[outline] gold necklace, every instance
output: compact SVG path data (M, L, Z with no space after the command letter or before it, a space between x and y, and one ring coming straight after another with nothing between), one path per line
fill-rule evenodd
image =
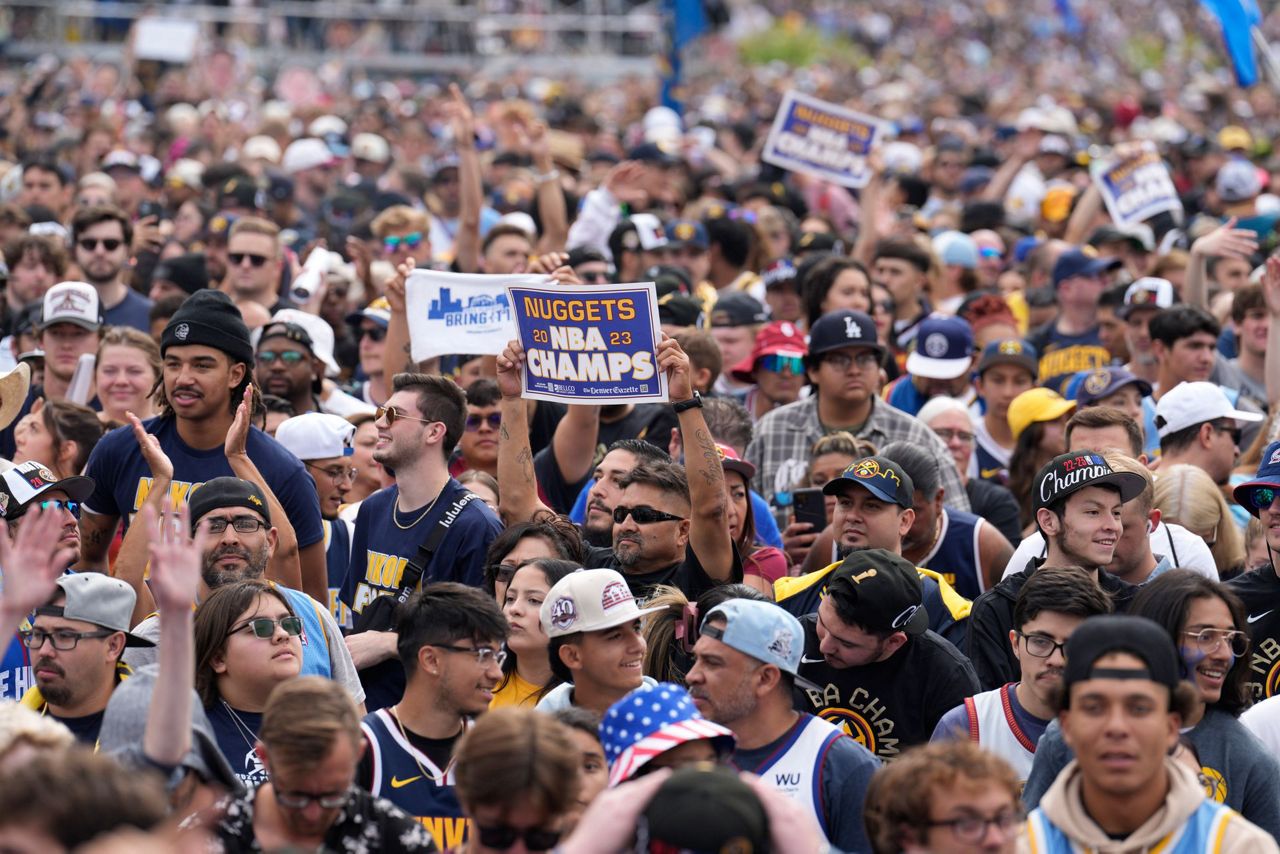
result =
M409 748L408 752L421 774L438 786L443 785L453 764L452 756L439 776L434 775L427 771L418 758L417 752L409 738L398 713L398 704L387 711L396 722L399 731L405 744ZM462 732L465 733L467 726L465 717L463 721Z
M400 530L412 530L417 524L421 522L434 506L443 491L443 488L432 500L421 513L418 518L408 525L401 524L397 518L399 498L399 493L393 505L393 522Z

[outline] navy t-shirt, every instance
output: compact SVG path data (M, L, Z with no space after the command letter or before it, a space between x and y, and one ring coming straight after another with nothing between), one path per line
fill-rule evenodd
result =
M93 450L85 473L95 481L95 490L85 504L88 512L124 518L126 524L148 497L153 479L130 427L126 426L107 433ZM303 464L273 438L255 427L250 427L246 445L248 454L277 498L294 529L299 548L305 548L323 539L319 501L314 482ZM221 447L205 450L192 449L178 435L176 417L156 417L143 422L144 429L158 438L160 445L173 464L174 472L170 493L177 503L186 503L191 492L210 479L235 475Z
M233 714L225 702L219 700L206 710L218 746L236 776L247 788L251 789L269 780L267 771L254 750L254 744L263 719L263 714L237 710Z
M150 323L149 314L153 305L152 301L129 288L124 299L115 306L104 310L104 318L106 325L115 326L131 327L150 335Z
M414 556L445 513L465 490L456 480L451 478L430 511L408 529L401 529L393 520L399 487L394 485L373 494L361 502L352 542L350 567L341 594L357 622L365 606L379 596L397 594L408 560ZM461 511L440 543L424 573L422 583L450 581L477 587L482 587L487 548L504 527L497 515L482 501L472 500ZM361 679L366 692L366 707L370 712L398 702L404 687L404 672L398 660L392 659L361 671ZM396 514L402 523L418 518L419 510L405 518L405 514Z

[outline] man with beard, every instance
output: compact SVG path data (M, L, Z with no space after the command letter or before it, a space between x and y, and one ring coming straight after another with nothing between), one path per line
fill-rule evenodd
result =
M1044 558L1036 558L1027 569L1009 576L975 600L970 616L968 653L984 689L993 690L1018 679L1019 666L1007 639L1014 626L1013 611L1017 593L1040 566L1081 566L1111 599L1116 611L1124 612L1137 589L1102 569L1111 564L1123 531L1121 505L1140 496L1148 484L1141 475L1112 465L1106 454L1078 450L1055 457L1040 470L1034 482L1033 503L1037 525L1047 544Z
M1021 680L968 698L941 718L930 740L969 739L1010 763L1022 784L1029 776L1037 743L1054 716L1064 663L1063 650L1071 634L1088 617L1111 613L1111 603L1098 585L1077 567L1045 567L1031 577L1018 593L1014 610L1014 627L1008 639L1020 666Z
M132 327L144 332L148 332L151 301L130 288L128 280L132 233L132 227L126 214L117 207L94 207L77 211L71 222L74 247L74 259L85 280L97 290L107 325Z
M299 324L285 321L273 321L264 328L257 344L255 378L264 393L289 401L295 414L323 411L318 395L321 391L326 364L317 353L317 348L308 331Z
M346 639L368 693L370 709L375 710L398 702L404 690L405 672L399 661L388 608L398 599L403 603L418 585L448 580L474 587L482 586L486 551L503 527L494 512L448 474L448 460L464 430L467 400L461 389L447 377L403 373L393 376L393 394L375 416L378 438L373 459L396 473L396 484L364 499L357 516L352 544L352 561L340 598L352 610L356 631Z
M192 533L202 526L209 534L203 559L197 602L205 601L213 590L234 582L264 578L268 562L278 542L278 531L271 523L271 512L266 495L258 485L235 477L221 477L205 482L189 500ZM326 607L305 593L271 582L288 599L291 610L303 621L301 673L331 678L343 685L358 705L365 697L356 670L337 624ZM160 637L159 614L153 614L142 621L133 629L139 637L152 641ZM156 661L154 651L129 653L127 661L134 668Z
M825 836L843 851L869 851L862 818L862 807L867 787L879 763L869 751L834 725L793 707L792 695L804 647L804 631L797 620L771 603L733 598L710 611L702 623L694 652L697 660L685 679L690 694L701 715L732 730L738 741L730 763L738 769L760 775L762 779L796 801L806 813L817 820Z
M92 452L85 472L96 481L95 493L87 499L81 530L84 541L80 568L106 572L108 550L121 517L129 518L142 508L161 474L151 468L139 440L151 435L158 450L172 463L167 491L175 507L207 481L223 475L249 479L262 488L276 519L289 522L271 563L271 577L322 600L328 585L318 497L302 463L267 434L248 424L254 354L248 330L239 312L226 295L210 289L193 294L173 316L160 337L163 394L159 401L161 415L141 423L141 436L127 426L108 433Z

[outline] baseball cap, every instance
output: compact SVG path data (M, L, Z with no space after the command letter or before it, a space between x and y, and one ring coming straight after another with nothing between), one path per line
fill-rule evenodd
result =
M692 765L677 770L660 787L646 806L637 824L637 841L635 850L644 854L661 854L665 852L759 852L766 854L770 851L770 833L768 816L763 805L751 787L739 778L733 769L718 766Z
M264 206L265 199L257 180L249 176L238 175L229 179L219 188L218 205L223 208L245 208L251 210L261 210Z
M282 309L273 315L271 323L264 329L260 340L270 337L270 331L274 325L281 322L303 330L309 340L308 346L314 356L322 361L331 375L336 375L341 371L333 355L334 347L334 335L333 330L326 321L316 315L294 309Z
M802 332L790 321L773 321L764 326L757 335L750 355L730 368L729 372L734 378L744 382L754 382L756 364L758 360L767 355L782 355L802 357L807 356L807 346Z
M711 637L732 648L765 664L770 664L793 676L797 676L804 649L804 631L798 619L772 602L736 598L725 601L708 612L700 627L700 634ZM716 614L726 619L723 627L707 625Z
M1261 455L1259 467L1253 479L1236 486L1233 491L1234 500L1254 516L1259 516L1261 509L1268 507L1274 502L1276 494L1280 491L1280 440L1269 444Z
M741 291L732 291L718 298L711 312L711 326L716 327L739 327L764 323L767 319L767 314L763 305L748 293Z
M101 162L100 171L109 173L113 168L121 168L140 173L141 169L139 157L134 152L124 149L115 149L108 153Z
M785 286L798 289L798 275L796 266L792 258L784 257L776 260L767 265L761 272L761 279L766 289Z
M629 219L629 223L635 226L636 232L640 242L640 248L645 251L651 251L666 247L668 243L668 239L660 221L655 215L644 213L633 214Z
M655 165L666 166L674 165L680 162L678 158L670 154L657 144L652 142L646 142L632 148L627 154L627 160L638 161Z
M1121 266L1123 262L1119 258L1099 256L1094 247L1086 246L1065 251L1055 262L1052 272L1052 280L1055 288L1067 279L1079 276L1096 276Z
M658 313L660 325L667 325L679 327L692 327L700 329L705 326L705 313L702 303L693 297L681 293L677 291L673 291L658 299Z
M1125 293L1124 301L1116 313L1122 318L1126 318L1136 309L1165 309L1171 307L1176 300L1173 284L1166 279L1155 277L1143 277L1130 284Z
M1229 125L1222 128L1217 137L1217 142L1222 149L1229 151L1236 149L1251 150L1254 144L1251 134L1243 127L1236 125Z
M909 374L931 379L954 379L967 373L972 365L973 333L969 323L957 317L942 315L930 315L920 323L913 351L909 355L906 362L906 369Z
M130 633L132 613L136 602L136 592L125 582L102 573L85 572L64 574L55 582L65 598L62 605L47 604L36 609L36 614L86 622L111 630L124 633L128 647L155 647L154 642Z
M0 475L0 513L6 521L16 519L23 515L32 503L48 492L55 490L63 491L72 501L84 501L91 495L95 487L93 479L82 476L73 476L59 480L44 463L34 460L29 460L16 465Z
M839 251L842 244L834 235L823 232L802 232L796 242L794 251L806 253L835 252Z
M672 248L689 246L704 251L709 248L709 238L706 228L702 223L691 220L676 220L669 223L665 229L668 239L668 246Z
M1223 202L1230 203L1246 201L1257 196L1262 191L1262 182L1257 169L1250 161L1237 157L1229 160L1221 166L1215 178L1215 191Z
M923 588L916 567L903 557L883 549L864 549L853 552L828 577L826 596L833 599L842 613L853 617L850 621L866 630L902 631L911 636L922 635L929 627L928 613L923 604Z
M686 689L674 683L643 684L609 707L599 724L599 737L609 769L609 787L633 778L652 759L685 743L708 739L722 757L728 757L736 745L736 738L731 730L702 717Z
M979 255L977 246L972 237L962 232L952 230L942 232L933 238L932 247L934 252L946 266L956 266L968 269L973 269L977 267Z
M390 313L391 309L388 300L384 297L378 297L361 310L353 312L346 317L346 321L349 325L358 326L363 318L367 318L373 321L384 329L389 325Z
M167 171L165 176L166 182L170 187L185 187L197 190L203 188L203 176L205 168L201 162L190 158L181 158L174 162Z
M1109 396L1129 385L1135 385L1144 398L1152 393L1152 385L1145 380L1120 367L1108 367L1084 373L1077 387L1075 396L1078 406L1082 408L1094 405L1100 400Z
M102 310L97 290L87 282L69 281L57 284L48 290L45 295L39 329L42 331L57 323L70 323L92 331L98 330L103 324Z
M847 347L865 347L873 349L879 354L883 354L885 349L878 339L874 322L866 313L846 309L842 309L822 315L811 327L809 338L809 356L817 356L827 352Z
M331 150L321 139L313 138L303 138L294 141L285 149L281 162L281 166L284 172L291 175L310 169L328 165L334 162L336 158Z
M389 162L391 156L390 147L386 140L381 136L373 133L360 133L353 138L351 146L351 155L354 159L368 161L373 163L382 164Z
M656 291L660 298L676 293L688 296L693 293L693 283L687 270L682 267L671 265L651 265L644 273L645 278L654 282Z
M1159 439L1195 425L1220 419L1229 419L1246 422L1260 422L1264 416L1260 413L1247 412L1236 409L1220 387L1208 382L1183 382L1166 392L1156 404L1155 422Z
M275 435L276 441L301 461L350 456L354 453L353 440L356 427L344 418L329 413L311 412L289 418L280 424Z
M280 162L282 154L280 146L276 140L266 135L256 135L246 140L241 149L241 158L246 159L263 159L275 164Z
M1087 244L1096 247L1110 243L1126 242L1141 251L1152 252L1155 248L1154 234L1149 226L1141 223L1134 225L1126 226L1108 225L1100 226L1088 237Z
M211 511L224 508L241 507L251 510L259 514L267 524L271 524L269 505L261 488L252 482L229 476L212 478L192 492L188 502L192 529L194 531L200 520Z
M907 508L913 507L914 484L911 478L899 464L883 456L871 456L857 460L849 465L838 477L826 483L822 488L823 495L840 495L852 483L866 489L881 500Z
M629 623L647 614L662 610L662 608L639 608L624 577L613 569L583 569L571 573L560 580L549 590L540 610L541 625L549 639L585 632L600 631Z
M1035 387L1020 394L1009 404L1007 418L1015 441L1025 429L1033 423L1055 420L1076 407L1076 401L1067 400L1053 390L1042 387Z
M224 244L231 229L238 219L238 216L228 212L222 211L210 218L208 226L206 230L206 234L209 239L219 238Z
M756 467L750 462L745 460L730 446L720 443L716 443L717 452L724 470L736 472L742 475L749 483L756 473Z
M997 365L1008 364L1023 368L1029 372L1034 380L1038 375L1038 353L1034 347L1021 339L1012 338L994 341L985 346L975 370L976 374L980 376L988 369Z
M1147 480L1134 471L1115 471L1101 454L1090 452L1069 452L1056 457L1044 465L1037 474L1034 483L1033 510L1051 506L1083 488L1097 486L1111 486L1119 491L1122 503L1127 502L1141 494L1147 485Z
M1132 678L1138 674L1126 670L1118 672L1108 669L1095 669L1094 665L1101 658L1112 653L1128 653L1140 659L1145 665L1145 677L1174 691L1180 680L1180 659L1168 632L1158 624L1148 618L1126 615L1098 615L1085 620L1072 633L1064 649L1065 663L1063 674L1064 704L1069 707L1071 685L1095 678Z
M331 134L343 135L347 133L348 127L347 122L334 114L325 114L314 119L307 128L308 134L315 137L321 137Z

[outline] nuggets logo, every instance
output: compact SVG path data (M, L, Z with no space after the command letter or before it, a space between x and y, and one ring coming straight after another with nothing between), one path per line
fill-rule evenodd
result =
M998 349L1001 354L1006 355L1021 355L1024 351L1022 342L1018 340L1006 340L1001 342Z
M1109 371L1101 370L1090 374L1085 380L1083 384L1084 390L1090 394L1099 394L1111 383L1111 376Z
M553 605L551 611L551 624L557 629L562 631L570 627L577 619L576 605L571 597L560 597Z
M1081 253L1087 257L1092 258L1098 258L1099 254L1096 248L1090 245L1085 245L1080 250Z
M1280 448L1277 448L1272 454L1269 459L1268 462L1269 465L1280 463Z
M901 751L898 738L894 734L897 723L881 698L872 695L863 687L854 688L846 698L842 698L840 688L832 683L822 688L806 688L804 693L812 710L821 718L836 726L853 738L882 760L896 759Z
M891 470L886 468L882 469L877 460L868 458L853 464L845 471L860 479L870 479L880 477L887 477L900 484L900 480L897 474Z
M1225 803L1227 795L1227 785L1223 775L1218 771L1208 766L1202 766L1200 775L1201 781L1205 788L1206 797L1217 803Z
M818 716L837 727L843 732L848 735L873 754L877 752L876 736L869 723L860 714L844 708L827 708L819 711Z
M694 224L685 222L687 223L679 223L674 230L674 237L680 241L688 241L694 239L696 232Z
M262 501L255 495L248 496L248 500L253 504L260 507L263 505Z
M1274 637L1263 637L1255 641L1255 646L1248 652L1250 669L1249 686L1255 702L1273 696L1280 694L1280 645Z
M606 585L602 591L601 606L605 611L633 600L633 596L625 583L620 581L614 581Z

